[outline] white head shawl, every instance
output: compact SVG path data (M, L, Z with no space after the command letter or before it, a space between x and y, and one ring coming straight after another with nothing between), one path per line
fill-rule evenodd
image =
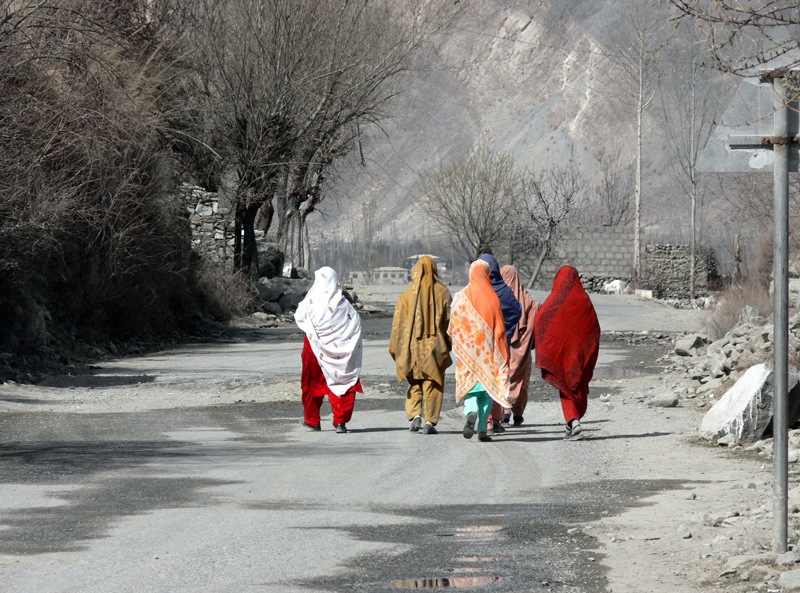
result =
M316 271L314 284L298 306L295 313L295 321L308 338L311 347L319 363L329 387L334 394L342 395L359 380L362 357L361 332L361 320L358 314L342 293L336 272L331 267L322 267Z

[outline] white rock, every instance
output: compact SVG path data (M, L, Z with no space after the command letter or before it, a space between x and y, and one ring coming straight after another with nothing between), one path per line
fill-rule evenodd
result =
M734 435L737 442L755 440L762 437L771 419L772 389L772 369L768 364L763 363L751 367L723 396L704 416L700 427L701 436L709 440L727 434Z
M782 573L779 579L779 583L782 588L789 590L796 590L800 589L800 570L795 570Z

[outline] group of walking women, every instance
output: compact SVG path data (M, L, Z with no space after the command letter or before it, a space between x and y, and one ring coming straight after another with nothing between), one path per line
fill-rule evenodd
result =
M395 309L389 351L396 364L398 382L408 381L405 410L412 430L434 435L441 411L446 369L452 365L451 351L456 355L456 401L463 403L465 422L462 436L486 442L509 427L523 425L534 353L543 378L559 390L566 425L565 438L573 440L583 438L580 420L586 412L589 385L598 354L600 329L593 306L581 284L576 268L563 266L556 275L551 293L542 305L531 299L513 265L500 268L492 254L484 254L471 264L468 285L451 300L450 292L438 277L436 263L431 256L422 256L413 268L411 284L402 292ZM359 379L362 355L360 317L342 293L335 271L327 267L315 271L315 282L295 313L296 323L306 334L302 357L302 398L304 409L303 426L320 431L319 409L326 394L330 399L336 432L347 432L346 424L352 415L356 392L362 391Z

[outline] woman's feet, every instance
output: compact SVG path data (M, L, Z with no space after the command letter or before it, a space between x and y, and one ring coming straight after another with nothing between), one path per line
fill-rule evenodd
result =
M339 423L341 424L336 425L335 430L336 433L346 433L348 432L345 424L343 423Z
M476 412L470 412L466 417L466 421L465 425L463 429L463 437L470 440L475 433L475 426L478 416ZM485 434L485 432L481 434Z
M422 420L420 415L416 415L411 421L410 429L408 429L412 432L416 432L419 431L422 426Z
M567 424L566 428L565 439L568 440L579 440L583 439L582 428L580 423L578 420L574 420Z
M485 432L479 432L478 437L479 441L484 442L491 442L492 438L488 436L489 435Z
M313 431L321 431L321 429L320 425L312 425L306 422L304 418L302 419L301 420L301 424L305 427Z
M424 434L438 434L438 432L434 425L432 423L426 422L426 423L421 432Z

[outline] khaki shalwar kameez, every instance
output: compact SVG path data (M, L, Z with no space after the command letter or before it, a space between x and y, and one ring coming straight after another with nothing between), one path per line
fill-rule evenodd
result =
M432 257L424 255L412 269L412 282L399 297L395 310L389 352L396 362L398 383L407 380L406 413L409 421L424 414L425 422L435 426L438 422L442 403L445 369L452 365L450 336L446 333L449 322L451 299L450 292L437 276L437 267Z

